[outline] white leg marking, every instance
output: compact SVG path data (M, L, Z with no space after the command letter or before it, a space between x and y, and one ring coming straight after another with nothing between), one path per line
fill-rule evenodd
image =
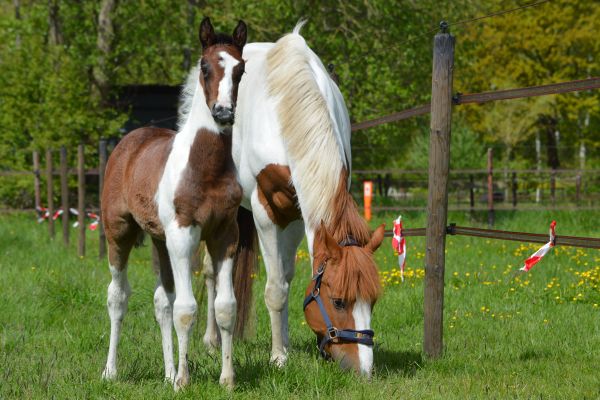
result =
M220 330L222 345L222 370L220 378L220 384L229 387L233 387L234 383L234 375L232 355L233 339L233 332L236 320L236 301L233 289L232 275L233 267L233 259L227 258L219 263L217 275L217 295L215 301L215 318Z
M112 379L116 378L117 372L117 350L121 329L122 321L127 310L128 301L131 291L127 278L127 267L120 270L110 265L110 271L112 276L112 280L108 287L107 305L109 315L111 322L111 329L109 349L106 366L102 375L103 379Z
M352 314L355 322L355 330L363 330L370 329L371 309L370 305L358 297L354 305ZM358 343L358 352L360 364L360 372L370 378L373 365L373 351L372 347Z
M206 252L204 259L204 268L205 280L207 291L207 319L206 330L203 338L203 342L207 348L212 351L219 347L219 340L215 315L215 278L213 262L208 252Z
M178 369L174 385L176 391L189 383L189 372L187 362L187 355L190 335L196 318L197 304L192 292L191 263L193 253L197 248L200 237L200 228L196 227L179 228L178 222L174 221L165 231L167 247L169 254L173 272L176 296L173 306L173 322L177 333L179 354Z
M162 285L160 279L155 290L154 298L155 314L156 319L160 327L161 332L165 371L165 380L173 383L176 373L174 364L172 335L173 319L173 304L176 294L167 292Z
M252 196L252 207L258 233L259 237L259 242L265 265L267 276L267 282L265 287L264 298L270 316L272 336L272 344L271 361L279 366L283 366L287 359L287 352L283 340L284 335L282 331L283 321L283 310L286 302L289 285L286 281L280 251L278 247L278 237L277 232L279 228L271 222L263 207L258 200L257 192L255 191Z

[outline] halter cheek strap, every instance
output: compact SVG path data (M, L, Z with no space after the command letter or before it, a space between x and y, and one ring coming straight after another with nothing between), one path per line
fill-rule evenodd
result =
M328 357L324 350L324 346L330 342L336 343L345 342L357 343L372 346L374 334L373 330L356 330L348 329L340 330L334 327L326 311L320 295L320 288L326 264L326 259L319 267L317 272L313 278L315 284L311 293L305 298L303 308L305 309L313 300L317 303L328 331L321 341L318 347L320 353L324 358Z

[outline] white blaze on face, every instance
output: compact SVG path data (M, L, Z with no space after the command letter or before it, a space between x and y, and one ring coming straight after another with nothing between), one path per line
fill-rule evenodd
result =
M216 104L226 108L232 108L232 92L233 84L232 75L234 67L238 65L239 61L226 52L222 51L218 53L220 57L219 64L224 70L224 73L223 77L219 83L218 94L217 100Z
M371 308L370 304L359 298L357 298L353 308L352 314L355 322L355 330L366 330L370 329ZM360 373L370 377L373 365L373 347L362 344L357 344L358 348L358 353L360 365Z

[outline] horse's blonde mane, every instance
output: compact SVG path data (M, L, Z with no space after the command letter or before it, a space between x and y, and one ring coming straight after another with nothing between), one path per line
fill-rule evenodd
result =
M187 120L192 107L193 99L195 91L199 82L199 77L200 67L198 63L196 66L191 69L182 88L180 95L179 102L177 126L179 132Z
M304 22L300 22L293 32L281 38L267 54L267 84L269 95L276 100L281 132L290 161L293 183L296 188L300 207L306 222L314 229L322 220L328 226L334 218L335 195L340 184L340 177L345 164L339 154L344 154L336 137L335 127L325 98L318 87L317 79L329 79L326 72L319 59L313 55L299 31Z

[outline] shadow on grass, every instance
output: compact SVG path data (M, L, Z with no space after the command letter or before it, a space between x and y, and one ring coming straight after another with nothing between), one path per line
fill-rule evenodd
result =
M393 375L400 375L409 377L413 377L418 370L422 368L424 361L421 353L414 351L395 351L378 348L374 348L374 358L376 375L383 378Z

